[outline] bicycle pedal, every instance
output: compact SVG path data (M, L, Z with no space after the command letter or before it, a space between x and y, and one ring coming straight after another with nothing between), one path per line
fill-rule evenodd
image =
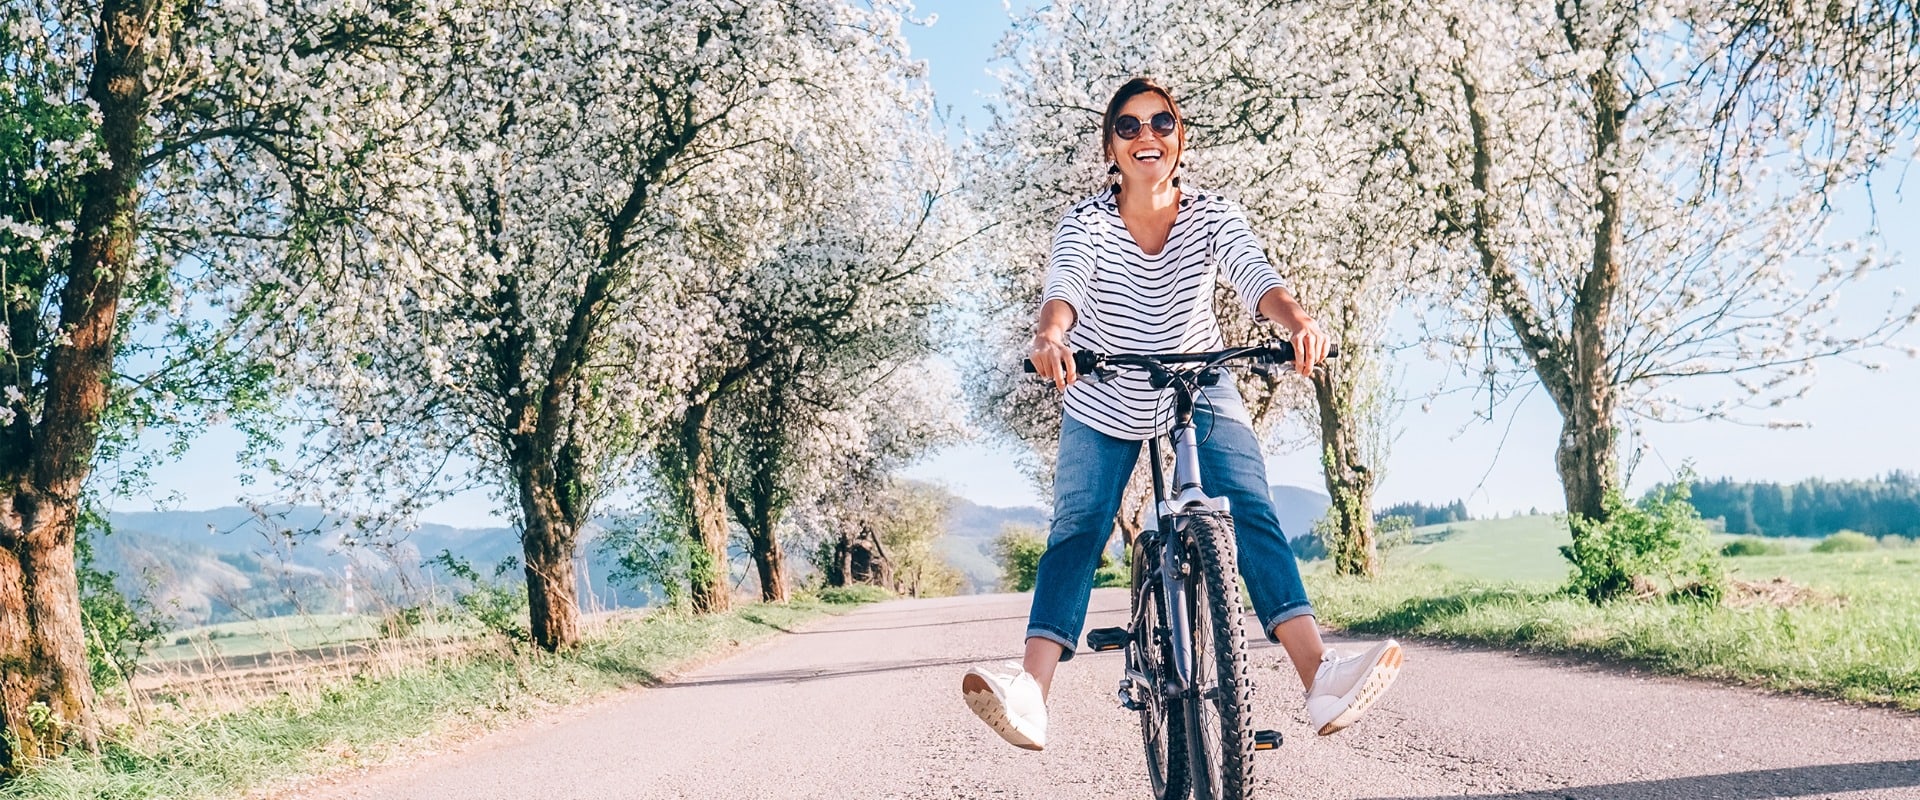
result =
M1086 634L1086 643L1093 650L1097 652L1116 650L1125 647L1131 637L1129 631L1123 627L1095 628Z
M1282 743L1283 739L1280 732L1271 730L1259 730L1254 732L1254 750L1259 751L1277 749Z
M1122 678L1117 693L1119 701L1122 708L1133 711L1141 711L1146 709L1147 705L1138 697L1132 679Z

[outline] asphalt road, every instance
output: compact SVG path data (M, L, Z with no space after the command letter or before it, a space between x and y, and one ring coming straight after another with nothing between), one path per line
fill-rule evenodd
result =
M316 800L588 798L1124 798L1146 796L1136 717L1112 701L1121 666L1118 653L1083 653L1061 668L1052 697L1049 748L1037 754L1007 746L967 711L957 688L967 664L1016 658L1029 599L1022 594L890 602L815 623L655 688L637 690L403 763L347 776L285 796ZM1920 798L1920 716L1655 676L1612 666L1433 643L1409 642L1403 676L1384 701L1354 728L1322 739L1308 730L1297 682L1280 649L1260 641L1252 650L1259 726L1283 731L1285 746L1257 757L1258 798L1301 798L1563 800L1826 798ZM1099 590L1089 626L1121 624L1127 599L1120 590Z

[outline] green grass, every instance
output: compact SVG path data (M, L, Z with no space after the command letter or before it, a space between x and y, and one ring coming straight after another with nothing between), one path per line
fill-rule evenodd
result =
M308 697L289 697L218 717L120 732L99 756L69 757L43 765L0 789L5 800L180 798L234 797L289 778L379 761L421 740L456 736L476 728L487 728L626 687L649 684L688 661L782 631L841 607L818 601L799 601L786 605L750 605L726 614L702 617L665 612L610 626L567 655L505 650L429 662L386 679L347 679ZM873 598L850 596L850 603Z
M1588 654L1642 664L1667 672L1920 710L1920 551L1892 550L1857 554L1799 554L1728 559L1724 562L1741 580L1761 582L1780 575L1812 592L1792 604L1717 605L1693 602L1623 601L1600 606L1558 592L1552 582L1499 580L1463 575L1441 566L1441 557L1424 564L1394 564L1384 580L1366 581L1314 574L1308 578L1317 611L1327 624L1365 633L1413 635L1482 642L1521 649ZM1456 562L1486 564L1482 558L1462 556Z
M1437 565L1459 575L1490 580L1529 582L1560 582L1568 576L1568 564L1558 552L1558 546L1571 543L1570 532L1565 522L1552 516L1537 515L1502 519L1480 520L1414 528L1411 541L1388 550L1385 561L1391 566Z

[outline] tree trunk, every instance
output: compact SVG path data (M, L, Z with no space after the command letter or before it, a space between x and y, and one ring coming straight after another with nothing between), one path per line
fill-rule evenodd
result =
M709 405L699 404L689 408L681 426L681 455L685 464L683 476L690 520L690 535L695 543L690 581L692 607L695 613L714 613L727 610L731 604L727 550L728 532L724 485L714 459Z
M1121 551L1123 559L1131 552L1133 543L1144 529L1146 519L1153 502L1151 483L1140 486L1129 485L1127 493L1123 498L1121 506L1115 517L1115 534L1120 538L1122 546Z
M1556 452L1556 464L1562 483L1568 513L1596 522L1605 521L1608 516L1604 503L1608 494L1618 490L1617 431L1613 424L1614 388L1609 382L1576 386L1564 413L1562 432Z
M1359 426L1354 405L1341 375L1348 365L1330 360L1312 376L1322 432L1322 459L1327 490L1332 502L1328 512L1332 515L1333 535L1326 548L1338 574L1374 577L1380 573L1380 560L1371 509L1374 478L1369 468L1363 463L1357 438Z
M555 487L549 482L542 482L537 470L523 470L521 481L522 510L525 523L522 533L523 565L528 587L530 635L535 644L551 653L570 648L579 643L579 609L574 560L578 537L578 528L561 509Z
M1619 488L1615 419L1617 391L1608 360L1607 337L1622 279L1621 253L1624 223L1616 171L1611 168L1611 158L1618 150L1625 115L1621 84L1608 69L1601 69L1589 77L1595 116L1594 147L1600 167L1594 177L1596 224L1588 270L1579 287L1572 310L1568 387L1560 403L1564 430L1555 456L1569 512L1600 523L1608 517L1604 503L1609 492Z
M783 549L776 534L775 527L766 517L760 517L749 531L756 566L761 587L761 599L765 602L785 602L789 600Z
M74 557L75 513L77 502L23 493L14 495L0 549L0 717L16 750L0 743L0 775L15 774L32 760L58 755L65 747L76 744L93 751L99 740L93 721L94 694L86 652Z
M1493 300L1504 314L1563 418L1563 432L1555 454L1568 512L1596 522L1606 521L1605 496L1619 485L1615 419L1617 393L1606 340L1622 278L1621 249L1625 225L1616 174L1610 162L1618 150L1625 116L1621 85L1611 69L1602 68L1588 77L1594 111L1593 152L1596 221L1587 271L1572 298L1570 323L1564 337L1548 324L1493 241L1493 231L1499 224L1486 198L1490 196L1493 152L1488 116L1479 102L1479 91L1464 70L1458 70L1474 142L1472 185L1478 194L1469 231Z
M102 7L88 94L100 111L99 137L107 158L105 166L82 177L85 190L76 225L65 284L61 290L59 328L64 338L48 353L43 416L21 463L9 464L0 511L0 631L0 773L14 773L28 759L54 755L71 743L96 751L99 739L93 716L94 695L85 650L74 549L80 495L92 462L102 415L108 400L107 381L115 353L117 310L135 246L134 219L147 109L148 25L164 31L171 26L171 5L108 0Z
M829 585L843 587L853 584L854 557L853 532L843 529L835 548L833 569L828 573L827 580Z

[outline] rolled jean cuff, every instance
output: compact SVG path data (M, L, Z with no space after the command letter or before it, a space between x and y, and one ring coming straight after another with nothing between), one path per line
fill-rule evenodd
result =
M1042 638L1062 645L1063 649L1060 661L1064 662L1073 659L1077 643L1065 634L1049 628L1033 625L1027 631L1026 638Z
M1280 624L1297 617L1306 616L1316 616L1313 608L1308 601L1300 601L1300 602L1282 609L1263 622L1263 632L1269 642L1278 643L1278 639L1274 633L1275 628Z

